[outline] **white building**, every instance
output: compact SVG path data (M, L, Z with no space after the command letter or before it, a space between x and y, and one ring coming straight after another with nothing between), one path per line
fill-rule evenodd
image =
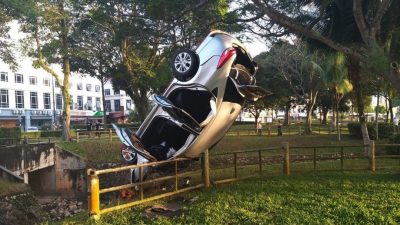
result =
M126 120L127 119L127 115L129 114L131 110L134 110L134 105L132 99L127 95L125 91L121 90L114 90L112 86L111 80L107 81L104 86L105 98L105 103L106 115L107 113L109 119L113 121L122 122Z
M14 72L6 65L0 62L0 127L12 127L19 124L24 131L31 127L36 127L51 126L52 123L59 123L59 119L62 111L63 102L60 88L55 84L55 79L48 73L40 69L32 68L30 60L25 60L22 64L21 68ZM72 121L80 121L92 117L98 111L102 110L100 81L95 78L73 74L70 79L70 94L72 98L71 111ZM56 67L55 71L62 75L61 69Z

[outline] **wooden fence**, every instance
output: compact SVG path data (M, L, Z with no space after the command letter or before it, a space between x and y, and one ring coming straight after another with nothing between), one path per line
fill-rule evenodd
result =
M273 168L278 168L279 172L288 176L293 172L304 172L304 167L301 171L290 168L299 165L312 164L310 171L329 170L341 171L358 169L374 171L381 168L376 166L376 161L380 159L389 159L396 160L400 159L400 155L394 154L383 154L382 150L377 156L376 151L377 146L372 140L370 145L324 146L314 146L306 147L290 146L288 142L284 142L281 146L259 149L221 153L209 155L208 150L202 155L199 169L183 172L178 169L178 163L195 163L194 159L181 158L138 165L133 165L121 167L98 170L92 169L88 169L88 174L90 182L89 213L93 218L99 219L102 214L107 213L178 194L196 189L213 185L245 179L252 177L261 176L272 173ZM139 169L139 182L118 185L111 187L100 188L101 179L99 175L112 174L133 169ZM116 205L111 204L106 208L101 208L100 199L100 195L132 188L137 188L137 198L127 202L120 202ZM173 168L173 174L150 179L143 179L143 172L145 168L154 168L167 165ZM165 182L167 181L173 181L173 189L166 193L148 193L144 194L146 188L153 186L160 182ZM179 183L181 179L190 176L196 181L193 185L183 187ZM327 163L341 163L328 169L319 168L319 166L323 166ZM366 163L357 168L353 166L357 160L361 161L366 159ZM400 144L387 144L378 146L383 148L388 147L400 147ZM346 161L350 161L350 165L345 166ZM246 173L240 176L239 170ZM400 169L400 160L396 168ZM217 175L223 175L222 178Z

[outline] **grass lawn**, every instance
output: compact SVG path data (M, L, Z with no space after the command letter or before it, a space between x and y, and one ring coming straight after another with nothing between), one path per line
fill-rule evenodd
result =
M13 183L9 182L2 178L0 178L0 197L2 196L19 193L30 190L28 185L27 185L23 183Z
M189 193L182 196L180 202L183 206L183 215L172 218L161 217L154 219L147 219L142 215L143 210L149 206L143 206L119 212L103 215L101 220L96 224L215 224L400 224L400 174L382 171L373 173L364 171L362 172L340 172L318 173L295 174L289 177L281 176L269 176L262 178L248 180ZM61 222L61 224L88 224L92 223L85 214ZM197 196L198 200L192 203L187 201Z
M288 142L292 146L304 146L327 145L333 146L342 145L362 145L362 140L353 138L348 135L343 135L343 138L341 142L337 141L337 138L335 134L327 135L329 134L319 135L315 134L313 135L300 135L268 136L225 136L210 152L210 154L243 150L281 146L282 142ZM78 154L95 163L110 162L121 162L122 160L120 153L121 142L117 139L115 137L111 143L108 139L98 139L94 138L92 139L83 140L78 143L74 142L60 142L56 144L62 148ZM297 153L309 153L309 150L292 150ZM276 154L276 152L271 152L271 154Z

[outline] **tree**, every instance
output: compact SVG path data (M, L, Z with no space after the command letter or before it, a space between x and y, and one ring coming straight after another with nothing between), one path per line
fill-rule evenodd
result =
M12 70L16 69L17 65L14 54L13 54L15 46L13 42L12 43L11 38L9 34L10 29L10 25L9 25L12 19L13 18L9 16L5 13L1 3L0 4L0 60L9 65Z
M317 52L311 53L307 52L306 46L300 42L296 42L296 45L291 45L286 43L278 44L271 49L270 54L273 54L271 65L275 66L295 97L296 98L306 105L306 112L307 112L305 133L307 134L312 132L312 113L316 100L317 96L322 84L321 77L324 71L322 69L320 59Z
M65 141L70 138L70 106L69 83L69 79L71 71L70 58L74 52L71 48L71 37L75 28L73 21L78 20L80 15L76 4L81 4L71 0L50 1L40 0L36 1L28 0L11 0L9 1L3 1L2 5L13 19L16 19L21 24L21 28L27 35L24 48L28 55L34 59L33 66L44 70L54 77L61 90L64 102L63 107L62 119L63 127L63 137ZM62 69L62 74L57 73L50 65L55 64L61 65Z
M331 89L331 91L333 98L334 108L336 115L336 127L339 128L339 108L340 102L346 93L348 93L353 89L352 85L347 78L348 77L346 61L345 55L341 53L336 53L327 57L326 64L326 73L324 73L323 79L327 87ZM341 138L340 129L338 129L338 139L340 142Z
M267 96L263 99L264 104L266 108L269 108L274 110L283 108L285 112L285 117L283 125L289 125L290 121L290 116L289 114L290 110L296 102L296 99L293 95L293 90L287 87L287 83L285 79L280 75L278 70L275 66L273 62L274 55L270 52L264 52L253 58L257 63L259 67L257 74L257 85L258 85L271 92L271 94Z
M79 28L75 31L77 34L72 36L74 37L73 46L76 52L71 59L71 70L76 71L83 74L87 74L98 79L101 83L103 118L104 123L106 123L106 111L104 85L111 78L112 72L118 62L119 55L117 49L111 45L112 39L111 35L107 32L101 32L103 31L98 25L90 20L83 19L77 22L76 27Z
M211 29L219 26L218 18L222 17L227 13L228 5L226 1L212 0L214 1L197 1L193 0L189 1L178 0L170 1L165 0L155 1L133 0L111 1L97 0L89 7L86 17L95 23L112 37L113 40L111 44L118 49L119 56L118 60L119 64L114 68L112 80L114 88L125 90L133 100L140 119L143 121L149 109L148 95L156 89L164 85L159 83L160 80L165 80L165 73L157 74L164 67L171 52L178 47L191 47L195 45L198 37L203 37Z
M400 69L398 65L399 57L398 50L400 33L397 29L400 23L400 16L398 12L400 8L400 2L387 0L378 1L368 0L363 0L313 1L269 1L253 0L247 8L254 11L255 16L245 21L254 21L256 28L261 28L262 31L257 33L263 36L274 37L279 37L283 35L292 34L311 40L347 55L349 59L348 68L349 76L354 88L357 101L359 118L361 125L362 136L365 144L369 144L369 139L368 132L366 127L363 102L363 87L361 83L361 63L366 61L368 55L376 48L381 55L387 56L387 62L382 64L385 68L385 79L389 80L396 89L400 91ZM384 50L386 46L391 46L390 51L386 51L386 55ZM363 66L368 65L366 62Z
M255 121L255 129L257 129L257 125L261 111L265 110L266 109L265 105L263 101L263 99L259 99L258 101L254 102L246 101L243 107L244 108L248 110L254 117Z

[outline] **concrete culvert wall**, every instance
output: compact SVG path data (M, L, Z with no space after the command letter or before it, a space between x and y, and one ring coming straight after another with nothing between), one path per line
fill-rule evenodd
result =
M44 144L33 144L12 146L0 148L0 165L10 171L15 175L23 178L24 182L30 185L35 194L44 195L56 195L68 197L83 197L87 195L86 170L86 161L79 156L70 152L66 151L51 143Z

